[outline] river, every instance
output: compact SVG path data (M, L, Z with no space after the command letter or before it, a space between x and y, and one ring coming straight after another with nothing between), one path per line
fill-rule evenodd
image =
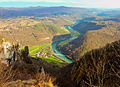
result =
M70 63L74 62L68 58L57 49L56 46L57 44L63 41L69 40L73 40L77 38L78 37L71 37L73 38L63 39L65 40L54 41L52 44L52 48L54 55L58 56L59 58L69 63ZM67 28L69 31L72 30L73 30L69 25Z
M67 39L56 41L55 40L52 44L52 48L54 55L58 56L59 58L69 63L70 63L74 62L68 58L63 54L56 48L56 45L61 42L67 40L73 40L77 38L78 37L74 36L72 37ZM76 24L81 23L87 21L91 21L96 20L95 17L88 17L81 20L75 22L77 23L71 25L67 25L66 27L71 33L78 32L74 30L73 30L71 26L75 26Z

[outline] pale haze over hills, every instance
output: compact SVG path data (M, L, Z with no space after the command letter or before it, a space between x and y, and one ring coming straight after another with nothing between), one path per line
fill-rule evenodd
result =
M120 8L120 4L119 6L120 1L118 0L0 0L0 6L3 7L23 7L38 6L62 6L75 7L90 8Z

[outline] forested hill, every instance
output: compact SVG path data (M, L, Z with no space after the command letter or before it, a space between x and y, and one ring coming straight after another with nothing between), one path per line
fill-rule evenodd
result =
M117 40L120 40L120 24L119 19L120 21L119 17L111 18L113 17L107 18L105 18L103 17L98 20L95 19L94 21L87 21L78 23L75 25L71 27L78 32L80 32L81 35L79 37L72 41L66 44L58 44L57 48L63 53L67 56L71 57L73 59L78 59L87 52L92 50L93 49L100 48L104 46L109 43L113 42Z
M120 41L117 41L110 44L107 44L105 47L98 49L93 50L87 53L83 56L76 62L74 62L74 63L62 68L60 73L57 79L62 87L119 87L120 83L120 55Z

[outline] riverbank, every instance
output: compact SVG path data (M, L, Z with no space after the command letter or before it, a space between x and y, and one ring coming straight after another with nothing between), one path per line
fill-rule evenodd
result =
M68 63L72 63L72 60L69 59L56 48L56 45L61 42L65 40L58 40L60 41L56 41L52 43L52 48L54 56L55 55L61 59Z
M68 41L72 41L72 40L76 39L79 34L79 33L73 30L70 25L66 26L65 25L66 29L68 29L70 32L71 37L62 39L63 40L54 41L52 44L52 46L53 54L57 56L64 61L68 63L72 63L73 62L72 59L71 59L67 57L61 52L57 49L57 45L60 43Z

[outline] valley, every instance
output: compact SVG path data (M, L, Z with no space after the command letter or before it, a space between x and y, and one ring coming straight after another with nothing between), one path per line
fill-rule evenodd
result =
M0 87L119 87L120 85L120 27L120 19L119 15L120 11L119 9L104 9L90 8L68 7L63 6L53 7L43 7L37 6L39 7L15 8L6 8L0 7L0 11L1 15L0 20Z
M2 25L0 29L1 41L3 37L4 38L12 43L15 42L17 42L21 44L21 47L23 47L27 45L29 46L30 54L31 57L37 58L37 57L42 59L46 61L55 63L59 65L62 65L64 63L72 63L72 61L66 58L64 55L60 54L56 55L55 52L57 50L56 48L56 44L59 42L53 42L56 41L61 40L61 42L64 36L66 37L64 39L68 38L70 34L69 35L70 31L63 26L68 25L75 23L74 22L74 21L68 19L70 18L63 19L64 16L60 16L59 18L45 17L25 17L6 19L1 20L1 25ZM56 38L54 39L55 36L59 36L62 38ZM38 55L46 55L44 56L36 56ZM51 44L53 44L54 43L53 47ZM54 51L51 50L54 49ZM63 33L63 37L62 35ZM68 37L67 35L68 33ZM59 55L61 56L58 56Z
M73 58L73 60L75 60L79 59L79 57L84 55L86 53L91 50L100 48L104 46L109 43L113 42L120 39L119 36L120 38L119 34L120 36L119 32L120 33L119 29L120 23L118 21L104 21L103 17L102 19L99 17L95 17L97 18L92 19L94 18L86 18L82 20L74 25L72 25L72 29L80 33L80 35L75 40L68 42L64 43L62 42L57 45L57 48L64 54L69 57L71 58L69 59ZM109 20L109 18L107 19Z
M103 46L107 43L119 40L119 30L115 30L118 29L119 29L119 23L117 19L117 21L112 18L113 22L109 21L111 18L104 17L106 18L96 17L87 17L80 20L73 21L72 19L68 18L65 19L64 16L61 16L57 18L47 17L24 17L12 19L11 20L9 19L1 21L2 26L1 27L1 36L11 41L12 42L20 42L22 46L28 45L30 48L31 49L32 46L36 46L35 49L31 50L30 50L30 54L36 57L37 53L40 52L47 54L46 58L48 59L42 58L46 60L52 58L59 61L67 63L71 63L77 59L80 59L76 57L78 57L84 55L84 53L85 53L93 49L99 48ZM38 47L41 45L45 45L48 44L48 47L46 47L46 51L40 50L42 49ZM114 38L112 40L112 34L115 34ZM101 40L102 38L103 37L107 40ZM93 39L95 43L91 43ZM97 40L96 43L94 38L98 38L95 40ZM102 36L102 35L106 35L106 36ZM15 24L14 22L15 20Z

